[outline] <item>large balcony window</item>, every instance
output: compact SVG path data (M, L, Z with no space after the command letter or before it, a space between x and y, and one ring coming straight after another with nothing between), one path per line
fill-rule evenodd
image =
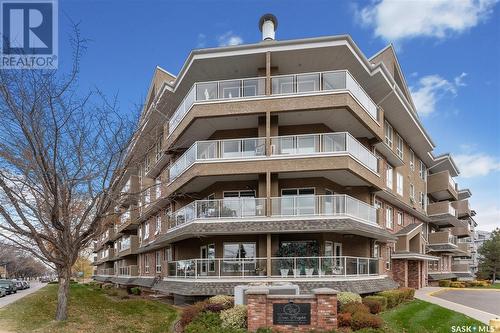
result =
M345 70L328 72L310 73L275 76L271 77L271 96L275 96L293 94L305 94L318 92L341 91L349 91L371 117L377 120L377 106L350 73ZM203 82L195 83L178 107L169 121L169 134L173 132L180 122L189 111L193 104L211 101L232 99L233 100L245 98L265 97L265 87L266 81L264 77L259 77L255 78L241 79L219 81Z

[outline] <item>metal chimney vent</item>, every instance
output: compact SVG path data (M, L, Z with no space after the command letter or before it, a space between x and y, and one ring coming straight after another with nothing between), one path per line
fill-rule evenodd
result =
M259 23L259 28L262 33L262 39L263 41L268 40L275 40L275 32L277 28L278 24L277 18L272 14L268 13L269 14L265 14L260 18Z

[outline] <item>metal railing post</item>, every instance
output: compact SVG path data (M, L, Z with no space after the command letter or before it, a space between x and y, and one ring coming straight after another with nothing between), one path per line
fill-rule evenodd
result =
M348 258L344 256L344 276L347 276L347 271L346 258Z

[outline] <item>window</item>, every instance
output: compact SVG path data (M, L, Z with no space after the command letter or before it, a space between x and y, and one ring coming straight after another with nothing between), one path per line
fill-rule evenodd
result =
M255 197L255 191L251 190L244 190L242 191L225 191L223 192L223 196L224 198L245 197ZM213 193L212 195L207 197L207 200L211 200L215 199L215 195Z
M329 241L325 241L324 246L325 246L324 255L326 257L330 257L334 256L333 243L334 242Z
M160 177L159 177L155 179L155 197L157 200L161 198L161 181Z
M224 261L223 268L224 272L239 272L243 269L245 271L251 271L255 270L256 243L223 243L223 255ZM243 265L240 264L243 260Z
M281 192L282 197L281 202L281 214L284 216L290 216L311 215L315 214L316 205L315 204L315 197L313 196L315 193L315 188L292 188L288 189L282 189ZM296 196L295 198L289 196Z
M163 135L161 135L155 145L155 161L158 161L161 157L163 152L162 151L162 147Z
M404 225L403 224L403 213L398 211L397 214L397 224L400 226Z
M399 136L401 135L397 135L397 141L396 152L398 156L402 161L404 157L403 148L403 139Z
M156 251L155 256L156 272L157 273L161 273L161 253L160 251Z
M148 188L148 189L144 191L144 203L146 207L150 204L151 200L150 201L151 197L150 188Z
M386 121L385 122L385 141L386 145L392 148L393 140L393 129L391 125Z
M144 172L146 173L150 170L151 166L151 162L149 154L146 154L146 156L144 162Z
M425 194L421 192L420 193L420 200L419 198L420 207L423 209L425 209L426 204L425 200L426 202Z
M173 260L173 255L171 246L167 246L164 251L164 260L168 262L174 261Z
M386 251L386 270L391 270L391 263L392 249L391 247L387 246Z
M161 216L159 215L156 216L155 234L156 235L160 233L161 229Z
M138 232L138 236L140 241L142 241L142 225L139 225Z
M381 209L382 207L382 202L378 201L380 200L375 200L375 208L377 209Z
M209 259L208 264L209 264L208 267L209 272L215 272L215 260L216 256L215 249L215 244L209 244L207 247L207 259Z
M376 242L374 242L373 245L373 258L379 258L380 254L380 245Z
M398 172L396 176L397 184L397 193L402 196L403 194L403 176L402 174Z
M150 238L149 237L149 222L145 222L144 225L144 239Z
M413 172L415 169L415 155L414 151L410 149L410 160L409 162L410 168Z
M315 193L315 188L295 188L291 189L282 189L281 192L282 196L291 195L314 195Z
M387 207L386 210L386 228L391 229L393 229L394 225L393 216L393 211L392 207Z
M422 180L425 180L426 170L426 168L423 162L420 159L420 166L419 175Z
M410 192L409 193L410 199L413 203L415 200L415 189L413 184L410 184L409 188Z
M149 273L150 263L149 259L149 255L147 254L145 254L144 257L145 273Z
M388 164L387 163L386 176L386 186L391 189L393 189L393 167Z

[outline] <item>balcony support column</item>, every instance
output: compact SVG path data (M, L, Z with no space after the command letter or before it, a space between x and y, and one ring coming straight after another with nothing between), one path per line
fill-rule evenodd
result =
M266 53L266 95L271 95L271 52L269 51L267 52Z
M272 253L271 255L272 247L272 240L271 235L272 234L268 233L266 235L266 267L267 277L271 277L272 275L272 268L271 261Z
M266 174L266 216L270 216L272 215L271 204L271 172L267 171Z

